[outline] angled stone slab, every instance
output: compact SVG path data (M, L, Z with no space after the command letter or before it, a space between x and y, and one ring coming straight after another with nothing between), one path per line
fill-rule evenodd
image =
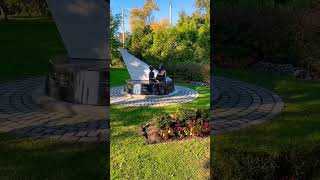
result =
M131 54L127 52L128 51L123 48L119 48L121 54L125 63L127 69L131 78L131 80L137 80L142 81L149 80L149 71L150 73L149 65L145 63ZM155 76L158 74L158 70L154 70Z
M101 59L106 60L109 56L108 31L108 27L109 23L108 19L109 13L107 13L108 8L109 4L104 0L47 0L48 7L53 16L55 22L63 40L65 46L67 50L69 58L82 59Z

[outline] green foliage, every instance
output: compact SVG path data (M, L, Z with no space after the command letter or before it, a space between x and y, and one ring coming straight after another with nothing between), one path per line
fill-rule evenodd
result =
M121 19L121 18L120 14L110 15L110 16L110 35L111 53L111 65L114 66L123 66L123 64L119 50L118 50L121 45L119 41L118 42L118 37L120 33L118 31L120 27Z
M310 74L314 74L312 75L320 77L320 38L319 34L320 30L320 23L318 19L320 18L320 5L317 6L310 11L306 13L300 18L299 18L297 26L296 25L297 35L295 41L295 51L297 52L298 56L300 59L299 64L302 66L306 67Z
M166 65L166 68L169 74L169 76L176 80L188 81L192 80L193 81L201 81L209 84L210 82L210 64L189 63L183 63L185 64L177 63L171 63L168 65Z
M27 0L29 1L21 0L5 0L8 12L8 15L23 16L48 16L49 14L47 7L47 4L45 0Z
M210 32L209 11L208 0L199 1L197 6L198 10L191 16L187 16L185 13L181 12L177 25L165 28L152 29L149 25L146 25L142 28L137 28L133 30L132 37L129 38L125 47L129 49L133 54L150 64L155 64L166 63L164 64L181 63L185 64L193 62L194 63L209 64L210 54Z
M171 114L171 115L167 113L163 114L163 113L156 117L155 123L157 127L158 129L159 127L159 134L163 141L164 140L170 139L172 138L176 139L177 138L184 138L190 136L190 137L195 136L200 136L200 137L209 135L210 131L209 123L210 119L210 110L208 109L199 109L195 110L185 109L180 109L178 114Z
M260 61L260 60L283 64L288 63L309 68L319 66L320 63L319 58L320 56L318 43L319 41L318 37L317 21L311 22L315 19L319 18L319 7L320 5L318 0L306 0L302 1L290 0L286 0L282 1L278 0L259 1L247 0L225 1L220 0L216 2L214 12L214 31L215 35L214 52L214 63L218 65L232 64L234 65L250 65L251 62Z

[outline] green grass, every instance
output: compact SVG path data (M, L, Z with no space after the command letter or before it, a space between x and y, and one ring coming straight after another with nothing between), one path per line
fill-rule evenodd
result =
M40 19L38 20L13 20L6 22L4 21L0 21L0 35L1 39L0 48L1 63L0 70L0 81L6 81L8 80L25 78L33 76L46 75L49 59L57 55L66 54L58 32L53 21L49 19Z
M256 154L277 157L282 157L290 163L288 167L297 172L290 172L295 175L309 172L311 167L317 169L312 173L319 172L319 165L317 164L320 157L318 154L318 159L311 160L320 150L320 92L320 81L309 81L295 80L288 77L267 74L258 72L251 70L238 70L218 69L214 72L216 74L231 78L240 80L258 85L274 91L281 96L285 104L284 112L280 115L276 117L271 121L249 128L235 132L211 137L212 146L213 148L212 157L216 158L214 163L217 169L221 170L221 167L234 169L232 173L236 176L236 169L245 166L245 159ZM248 175L256 170L258 167L252 167L251 172L244 169L242 173ZM242 154L247 154L242 159L238 157L237 153Z
M30 179L35 180L52 179L59 180L63 179L67 180L72 179L81 179L85 180L90 179L102 179L106 178L106 172L107 168L106 163L106 146L93 143L92 144L86 143L65 143L47 140L33 140L26 138L17 138L13 136L5 134L0 134L0 151L1 157L0 166L0 179Z
M189 87L197 90L200 94L199 98L189 103L178 105L174 105L163 107L157 107L153 108L141 107L137 108L114 105L111 106L110 125L111 123L111 148L110 150L111 162L110 166L111 170L111 179L120 179L124 178L137 179L204 179L209 176L209 149L210 143L208 137L200 141L198 140L179 141L170 143L151 145L146 143L141 133L141 126L151 121L158 114L169 112L175 113L180 108L209 108L209 88L199 87L194 87L189 85ZM125 69L111 69L111 85L115 86L123 84L124 80L129 78ZM188 84L179 84L186 86Z
M108 152L108 148L105 144L87 143L70 143L45 140L33 140L29 138L18 138L12 135L5 133L0 133L0 179L30 179L34 180L53 179L61 180L78 179L106 179L109 162L107 156ZM52 57L60 54L64 54L65 52L56 28L53 22L47 19L33 20L22 20L13 21L6 22L0 21L0 36L1 40L0 47L0 58L1 62L0 69L0 81L9 81L15 79L21 79L33 76L45 75L47 71L48 60Z

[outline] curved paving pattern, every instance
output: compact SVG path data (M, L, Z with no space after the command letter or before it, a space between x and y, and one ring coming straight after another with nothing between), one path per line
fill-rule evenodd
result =
M171 95L163 96L153 96L149 97L145 96L131 96L125 95L123 92L123 88L125 87L121 86L115 87L110 89L110 103L112 104L116 104L128 106L164 106L168 105L179 104L189 102L193 100L198 97L198 92L189 88L184 87L175 85L176 92Z
M98 142L102 142L107 141L107 136L109 132L106 118L98 117L94 114L90 115L70 114L59 112L48 111L42 108L32 101L32 92L37 89L44 87L44 77L30 79L22 80L1 84L0 85L0 132L7 132L30 137L41 138L51 138L65 141Z
M279 96L272 92L263 88L239 81L229 79L221 77L212 77L211 94L211 110L212 114L211 125L213 134L218 134L235 130L245 127L263 122L270 119L276 115L282 112L284 104Z

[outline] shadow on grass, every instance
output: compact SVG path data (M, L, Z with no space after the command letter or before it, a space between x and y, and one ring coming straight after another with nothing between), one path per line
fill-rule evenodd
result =
M109 159L106 155L109 154L109 149L105 144L87 143L67 143L50 140L35 140L31 138L23 138L14 136L7 134L0 134L0 155L1 153L0 170L1 178L8 179L66 179L102 179L107 178Z
M310 81L294 80L288 77L279 76L248 70L244 71L240 70L224 70L220 69L218 75L224 75L230 78L236 79L262 86L268 89L272 90L280 95L285 103L285 107L284 112L268 122L238 131L221 135L211 136L211 147L215 148L210 150L212 159L211 164L215 178L222 179L228 179L232 178L245 179L247 178L256 179L263 177L266 179L279 179L284 176L293 177L297 179L312 179L319 178L320 160L319 154L320 148L320 115L319 111L320 105L320 81Z

